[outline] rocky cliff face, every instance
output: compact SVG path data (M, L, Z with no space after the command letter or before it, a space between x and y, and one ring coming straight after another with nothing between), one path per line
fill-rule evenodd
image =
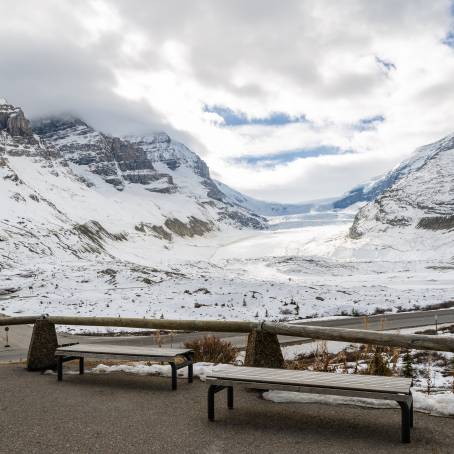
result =
M48 118L33 123L33 130L62 154L69 161L81 166L87 166L90 171L103 177L105 181L119 190L123 190L127 182L143 184L147 184L160 178L143 149L121 139L110 137L95 130L79 119L73 118Z
M208 167L202 159L184 145L174 141L166 133L159 133L146 136L138 136L112 137L95 130L80 119L69 117L52 117L33 122L33 130L65 158L80 168L102 177L105 182L113 186L119 191L123 191L131 184L141 185L148 192L162 195L163 204L167 201L165 196L182 195L194 199L203 206L210 206L217 211L217 221L232 223L240 227L263 228L267 225L263 218L244 208L231 203L211 179Z
M350 237L359 238L372 232L385 232L392 228L411 228L428 230L449 231L454 229L454 134L434 143L417 149L412 156L387 175L386 179L389 183L389 187L373 201L364 206L358 213L350 230Z
M207 165L202 159L183 144L173 141L165 132L159 133L147 136L124 136L125 140L138 146L144 150L147 154L148 159L153 162L164 163L169 169L173 171L182 166L187 166L193 169L194 173L199 176L206 179L210 178L209 170Z
M23 111L19 108L9 104L2 98L0 105L0 130L5 130L11 137L19 137L26 140L31 143L35 143L37 142L33 135L33 132L29 120L25 118Z

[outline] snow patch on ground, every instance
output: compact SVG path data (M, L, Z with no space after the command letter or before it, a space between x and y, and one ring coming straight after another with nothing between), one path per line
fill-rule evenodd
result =
M100 364L89 371L89 373L102 374L106 374L118 372L123 372L140 375L158 375L166 377L171 377L171 369L170 365L147 364L145 361L137 363L125 365L121 364L108 366L109 365ZM220 364L217 365L212 363L198 362L193 365L193 371L194 377L199 377L201 381L205 381L207 376L211 374L218 369L225 369L226 365ZM188 371L187 368L177 370L178 377L183 378L187 378Z
M263 393L263 397L267 400L278 403L312 403L332 405L353 405L376 408L399 408L397 403L393 401L389 401L338 396L331 396L274 390ZM413 390L414 406L414 410L436 416L454 416L454 393L450 392L445 392L429 395L417 390Z

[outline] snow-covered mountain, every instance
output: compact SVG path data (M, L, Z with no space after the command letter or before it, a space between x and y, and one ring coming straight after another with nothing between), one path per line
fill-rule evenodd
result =
M333 202L333 208L342 209L359 202L369 202L374 200L394 184L409 173L417 170L435 155L452 147L452 136L448 136L432 144L426 145L419 148L412 154L412 156L384 175L372 179L362 184L356 186L349 191L340 198Z
M367 204L359 210L350 231L350 236L356 239L373 232L377 233L388 232L392 229L404 229L407 233L409 228L433 231L448 232L454 230L454 133L434 143L418 148L410 158L406 160L382 179L375 183L375 188L385 188L375 200Z
M212 231L245 228L266 228L266 222L263 218L227 200L210 177L209 170L205 162L183 145L173 141L164 133L138 138L122 138L112 137L95 130L80 119L66 117L42 119L31 124L20 109L2 100L0 107L0 203L2 214L0 221L0 269L30 254L45 256L59 255L57 251L75 256L88 253L112 254L106 243L144 241L148 248L155 244L164 245L179 239L200 237Z

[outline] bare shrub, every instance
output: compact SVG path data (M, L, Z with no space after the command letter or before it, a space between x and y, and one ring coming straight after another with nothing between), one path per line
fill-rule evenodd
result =
M318 341L315 352L315 360L312 368L316 371L324 371L324 372L328 371L332 355L329 354L326 340Z
M230 363L234 363L239 350L229 342L223 340L215 336L203 336L205 337L191 341L185 342L185 347L194 350L194 361L197 362Z

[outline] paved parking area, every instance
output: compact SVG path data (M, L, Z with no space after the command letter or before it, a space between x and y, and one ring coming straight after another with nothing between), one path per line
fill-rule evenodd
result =
M139 376L120 373L105 375L67 375L62 383L57 383L56 376L28 372L20 365L2 365L0 369L0 453L201 453L205 454L236 453L420 453L451 453L454 445L454 419L440 418L416 413L413 440L410 445L400 445L400 411L314 404L278 404L259 399L256 394L240 391L235 394L235 410L227 411L224 393L217 395L217 420L213 423L208 422L206 412L206 385L197 379L192 385L182 382L177 392L171 392L168 378Z

